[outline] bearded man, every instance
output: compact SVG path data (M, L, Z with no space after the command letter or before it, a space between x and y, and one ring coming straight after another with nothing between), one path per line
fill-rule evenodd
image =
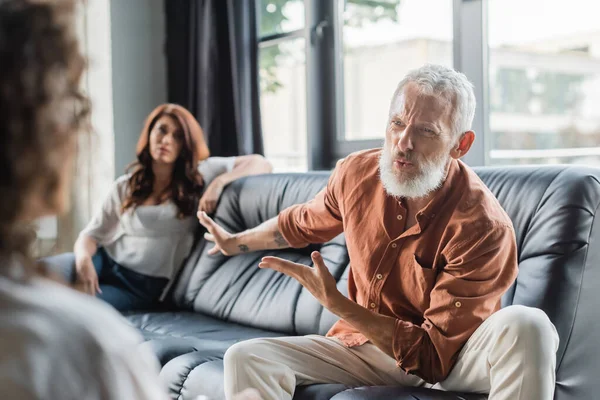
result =
M312 243L325 243L344 231L351 263L348 284L348 298L342 295L318 252L312 254L313 267L265 256L258 267L275 269L298 280L323 306L341 318L326 335L256 339L240 342L227 350L224 360L226 398L246 388L256 388L264 399L292 399L296 386L318 383L340 383L348 386L379 385L422 386L454 391L488 393L491 400L553 399L558 336L553 325L542 310L521 306L500 307L501 297L517 277L517 250L513 225L498 201L473 171L459 159L469 151L475 136L471 128L475 110L474 88L464 75L444 66L427 65L409 73L398 86L392 98L383 148L353 153L338 163L327 185L312 201L285 209L278 216L250 230L231 235L202 212L198 217L208 231L206 238L216 244L210 253L232 255L242 252L289 247L300 248Z

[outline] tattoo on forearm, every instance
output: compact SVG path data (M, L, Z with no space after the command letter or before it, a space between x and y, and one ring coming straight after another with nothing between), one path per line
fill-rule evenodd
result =
M289 246L288 242L286 240L281 233L282 232L276 231L274 234L274 240L278 247L284 247Z
M241 252L245 253L249 251L249 247L248 246L244 244L240 244L239 246L238 244L238 248L239 248Z

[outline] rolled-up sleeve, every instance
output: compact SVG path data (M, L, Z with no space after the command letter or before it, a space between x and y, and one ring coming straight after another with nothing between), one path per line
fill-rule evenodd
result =
M340 201L343 197L341 191L344 172L344 164L342 159L337 164L325 188L318 193L315 198L306 203L292 206L282 211L278 217L278 226L281 233L291 247L301 248L313 243L323 243L332 239L343 231L342 211Z
M430 305L424 315L424 321L420 326L401 320L396 320L393 348L394 355L399 366L407 372L418 376L430 383L436 383L445 379L450 372L462 347L482 322L499 308L501 297L514 281L517 273L517 252L514 231L510 225L495 225L483 234L452 246L445 255L447 264L438 275L430 297Z

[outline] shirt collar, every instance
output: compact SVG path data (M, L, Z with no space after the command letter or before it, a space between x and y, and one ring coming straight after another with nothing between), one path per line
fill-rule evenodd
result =
M440 188L436 192L432 198L425 207L418 211L417 216L416 214L417 221L422 230L433 219L434 219L439 212L441 207L445 204L450 194L455 187L459 176L459 161L455 159L451 159L446 177Z

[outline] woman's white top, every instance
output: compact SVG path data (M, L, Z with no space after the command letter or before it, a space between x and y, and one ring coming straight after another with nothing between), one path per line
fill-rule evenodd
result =
M126 197L128 176L124 175L116 180L101 209L95 215L82 233L91 237L106 250L109 256L119 265L148 276L172 279L185 258L190 253L193 243L193 234L199 223L196 216L177 219L177 206L170 201L157 205L146 205L121 213L121 207ZM232 170L235 163L235 157L210 157L199 164L198 170L203 177L205 188L217 177Z
M115 400L164 400L168 397L158 378L159 363L148 346L139 344L144 340L113 307L90 296L81 294L62 285L40 278L27 282L16 281L0 274L0 398L26 400L58 399Z

